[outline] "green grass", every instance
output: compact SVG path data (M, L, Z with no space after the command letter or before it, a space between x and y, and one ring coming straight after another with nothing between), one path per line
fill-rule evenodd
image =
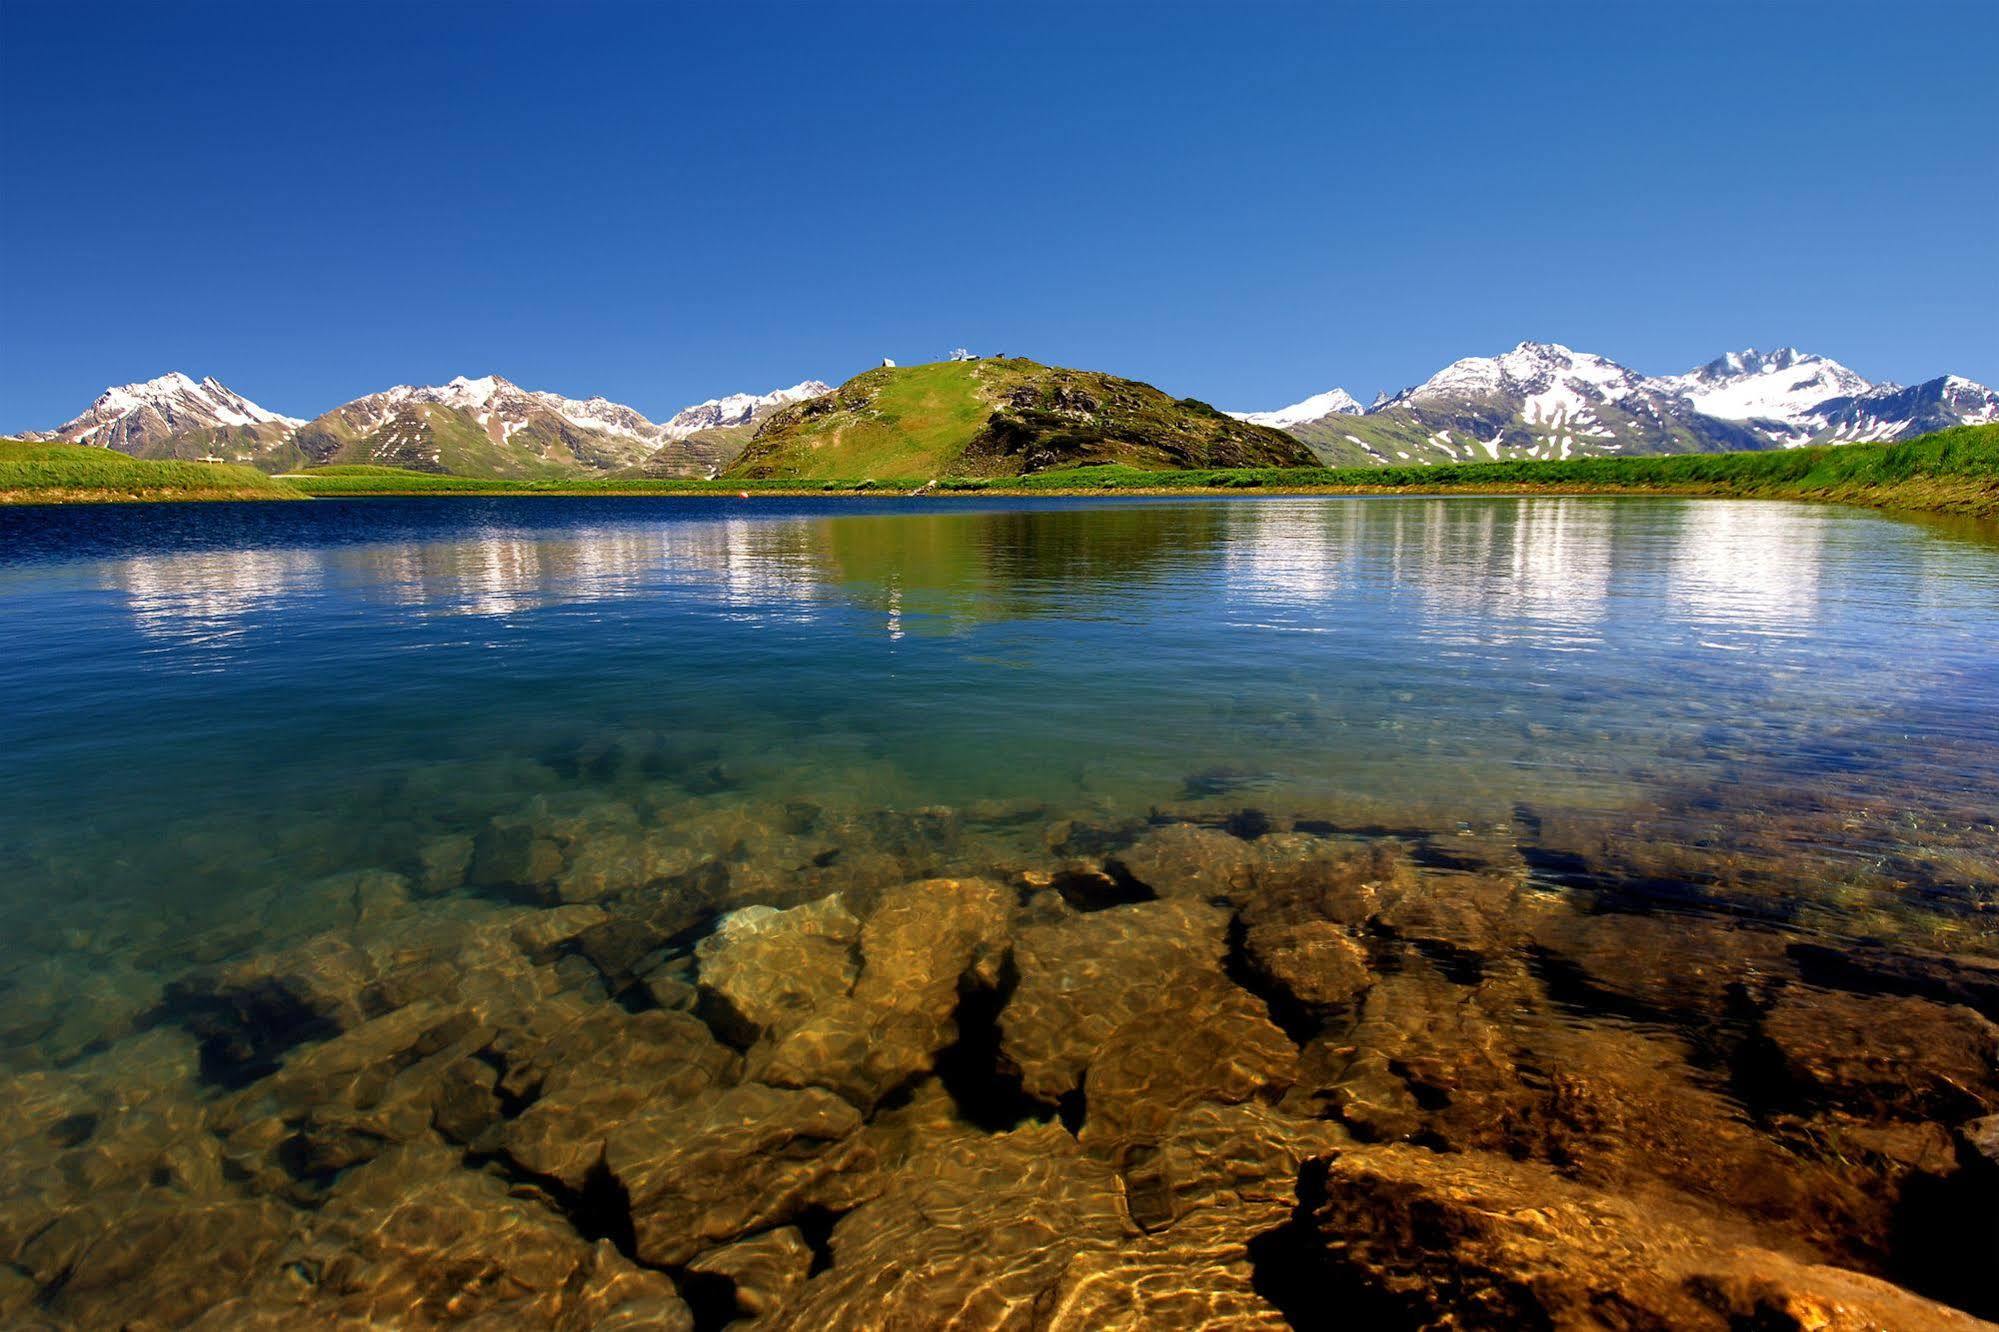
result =
M1434 466L1146 471L1125 467L1076 468L1003 479L943 479L938 488L955 491L1095 492L1232 490L1410 492L1641 492L1823 499L1999 517L1999 424L1958 427L1897 444L1861 444L1736 453L1476 463Z
M729 477L841 480L858 476L913 481L942 476L1015 476L1058 461L1149 467L1310 462L1312 452L1287 435L1235 420L1194 399L1174 399L1153 386L1098 372L1047 366L1021 358L994 359L879 368L855 377L830 394L786 409L765 422L730 468Z
M34 503L230 499L298 499L301 492L246 465L138 459L110 449L53 442L35 442L0 439L0 503Z
M830 482L788 480L649 478L625 475L600 478L561 475L527 479L455 476L376 465L341 464L281 475L279 479L305 494L323 497L350 497L443 494L494 495L613 495L777 493L818 493L822 491L872 490L884 487L874 480Z
M1387 467L1148 470L1119 465L1070 468L1014 477L944 477L935 482L940 493L1194 493L1331 491L1365 493L1651 493L1805 498L1999 517L1999 425L1960 427L1899 444L1834 446L1760 452ZM915 479L636 479L504 481L435 475L380 467L331 467L287 478L308 494L327 495L458 493L495 494L564 494L899 493L920 484Z
M835 480L857 476L922 480L949 466L984 425L998 396L1025 377L1007 361L951 362L877 369L857 376L808 413L797 410L781 441L754 440L735 467L766 475L776 470L796 479Z

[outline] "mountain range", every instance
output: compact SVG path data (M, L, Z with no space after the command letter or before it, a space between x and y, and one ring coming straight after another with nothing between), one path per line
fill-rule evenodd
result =
M522 477L635 470L666 476L710 476L733 461L758 423L778 408L831 391L815 380L763 394L736 394L689 406L661 424L604 397L580 399L522 388L501 376L460 377L436 386L399 385L343 404L307 421L262 408L213 379L172 373L156 379L107 389L83 414L47 432L27 432L22 438L97 444L142 458L237 461L275 472L336 463L360 463L475 476Z
M1277 426L1307 443L1328 464L1398 464L1733 451L1904 439L1949 426L1999 421L1999 393L1957 376L1942 376L1911 387L1870 381L1835 360L1790 349L1729 353L1683 374L1651 377L1601 356L1550 343L1523 342L1500 356L1459 359L1421 383L1363 407L1343 389L1334 389L1273 411L1231 413L1242 419Z
M1177 399L1181 444L1161 449L1157 405L1133 413L1077 407L1076 401L1139 403L1135 388L1105 393L1114 377L1056 382L1047 403L1009 404L990 384L958 394L972 431L991 429L976 454L1026 419L1070 420L1066 433L1037 427L1036 439L1062 439L1052 452L1038 444L1027 454L1060 466L1073 453L1129 460L1158 454L1158 466L1237 447L1213 422L1225 418L1290 435L1328 465L1382 465L1735 451L1905 439L1949 426L1999 421L1999 393L1950 374L1912 386L1871 381L1836 361L1790 348L1731 352L1681 374L1652 377L1603 357L1552 343L1523 342L1499 356L1466 358L1366 407L1342 388L1325 389L1285 408L1217 414L1191 399ZM476 476L529 477L577 475L714 476L744 460L763 475L789 458L816 476L836 459L896 476L935 457L913 414L898 423L876 406L879 387L862 375L838 391L816 379L761 394L732 394L689 406L660 423L621 403L525 389L497 375L383 389L304 420L269 411L214 380L176 374L108 389L79 417L24 438L97 444L143 458L208 459L248 463L271 473L345 462ZM842 422L837 449L799 443L819 436L813 423ZM839 411L801 417L790 408L838 400ZM1145 426L1132 439L1115 436L1130 421ZM1036 366L1039 376L1092 374ZM879 441L858 453L850 445L863 436ZM1267 439L1251 451L1275 458Z

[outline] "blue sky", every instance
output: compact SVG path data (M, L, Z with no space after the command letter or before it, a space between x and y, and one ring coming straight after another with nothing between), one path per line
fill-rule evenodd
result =
M1364 398L1526 338L1566 342L1653 372L1678 371L1727 349L1793 343L1905 382L1948 371L1999 384L1999 120L1990 91L1999 5L1790 3L1053 5L105 4L4 0L0 28L8 85L0 143L0 427L49 426L81 410L103 386L176 370L213 375L270 408L306 416L389 384L498 372L531 387L614 397L657 417L704 397L942 356L957 345L1124 373L1231 408L1276 406L1339 383Z

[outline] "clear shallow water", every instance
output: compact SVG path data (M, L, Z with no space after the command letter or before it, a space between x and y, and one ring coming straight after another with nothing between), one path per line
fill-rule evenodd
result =
M1545 1085L1545 1029L1578 1029L1616 1053L1624 1022L1671 1046L1686 1078L1794 1154L1824 1131L1787 1128L1794 1104L1735 1067L1786 1036L1771 1016L1858 949L1872 990L1961 1004L1989 983L1936 969L1999 955L1999 538L1990 530L1797 504L1681 500L1267 498L1219 501L878 501L414 500L0 511L0 1062L53 1117L36 1150L104 1154L94 1097L171 1065L182 1131L234 1143L235 1096L266 1096L289 1133L267 1186L248 1147L229 1147L226 1188L320 1210L355 1176L309 1129L333 1091L260 1091L342 1026L349 1037L460 984L434 977L391 1001L362 988L358 1019L293 1012L324 960L273 972L285 998L197 979L342 937L401 956L490 912L580 902L654 924L646 977L590 947L536 962L556 1005L588 1000L610 1028L651 1007L694 1011L695 943L721 910L842 893L861 917L885 888L930 874L980 875L1018 891L1026 917L1094 921L1168 882L1132 884L1148 831L1185 823L1226 832L1274 865L1289 838L1398 847L1432 899L1505 891L1509 925L1440 923L1437 908L1345 921L1371 951L1374 994L1303 1017L1268 976L1255 983L1304 1061L1286 1101L1355 1133L1450 1141L1452 1121L1386 1130L1351 1068L1308 1096L1313 1059L1368 1050L1399 1022L1449 1052L1422 995L1476 985L1521 1053L1520 1086ZM106 1316L68 1255L42 1260L0 1206L0 1242L47 1306L85 1323ZM466 848L520 823L563 848L547 870L484 873ZM1905 1276L1871 1223L1845 1215L1798 1224L1844 1262ZM1691 955L1745 958L1726 986L1656 947L1629 922L1664 914L1700 924ZM674 871L578 863L641 828L663 829ZM685 1252L654 1245L639 1217L604 1232L682 1284ZM466 1166L522 1169L491 1126L447 1138ZM514 1180L592 1239L593 1212L536 1169ZM1002 1122L956 1075L952 1124ZM92 1205L140 1218L153 1195L111 1184ZM1230 976L1260 974L1240 897ZM1693 1170L1669 1182L1733 1210L1751 1206ZM1951 1126L1983 1092L1897 1114ZM62 1209L20 1176L0 1179L0 1201ZM661 923L658 900L698 891L706 905ZM161 1054L165 1032L206 1041L200 1056ZM1756 1172L1719 1154L1715 1177ZM195 1288L190 1312L231 1291Z

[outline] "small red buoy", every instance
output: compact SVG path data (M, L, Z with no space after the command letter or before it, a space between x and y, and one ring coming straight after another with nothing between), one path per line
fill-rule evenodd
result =
M747 491L739 492L739 498L747 500L750 496Z

